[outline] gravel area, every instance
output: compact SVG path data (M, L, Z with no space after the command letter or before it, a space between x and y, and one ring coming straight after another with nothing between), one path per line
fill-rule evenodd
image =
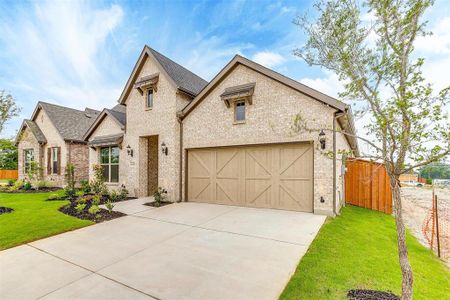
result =
M432 206L432 189L428 187L401 187L404 219L407 226L423 245L430 247L422 231L424 222ZM449 263L450 261L450 242L449 238L450 232L450 216L449 212L450 208L450 188L436 188L435 193L438 197L439 218L441 235L441 253L444 259Z

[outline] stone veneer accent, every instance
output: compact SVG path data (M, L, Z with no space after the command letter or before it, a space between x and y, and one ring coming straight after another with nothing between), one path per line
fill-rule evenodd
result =
M332 132L326 132L327 138L326 148L323 152L318 145L318 132L302 132L294 135L291 130L295 114L299 113L306 119L309 127L318 129L325 128L332 129L335 109L305 95L270 78L242 65L238 65L229 73L183 121L183 149L196 148L269 143L297 142L312 142L314 146L314 212L322 214L332 215L333 191L333 161L323 153L333 150ZM246 105L246 122L242 124L234 124L234 109L232 105L229 109L219 96L227 87L256 82L252 105ZM336 144L344 149L349 149L348 143L341 137ZM183 171L183 200L184 198L185 176ZM340 172L340 164L337 164L337 173ZM324 203L320 203L320 197L325 199ZM186 157L182 157L184 163Z

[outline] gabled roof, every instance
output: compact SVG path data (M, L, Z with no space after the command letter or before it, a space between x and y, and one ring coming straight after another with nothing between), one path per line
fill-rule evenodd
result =
M236 55L200 92L179 114L182 119L186 117L220 82L240 64L283 84L329 106L341 112L345 113L346 117L343 122L347 123L341 125L347 131L353 135L355 134L355 129L350 106L334 98L320 92L301 83L263 66L239 55ZM355 136L345 135L347 140L357 155L359 155Z
M106 109L106 108L99 114L95 120L87 130L83 136L83 140L87 141L87 140L96 129L99 126L106 116L110 116L120 127L122 131L125 129L126 123L126 107L123 105L119 104L110 109Z
M95 120L97 116L100 112L93 109L87 108L83 111L48 103L39 101L32 116L32 121L35 121L37 114L40 109L43 109L54 126L61 136L65 141L84 142L83 136L87 130Z
M222 81L236 66L240 64L292 88L315 99L341 111L345 111L348 105L336 99L324 94L301 83L263 66L239 55L236 55L205 87L183 110L183 117L189 114L194 108L197 105L208 95L210 91Z
M145 45L137 61L121 95L118 102L123 105L133 86L133 83L137 80L141 69L145 62L146 58L151 57L157 64L159 68L166 76L175 88L193 97L197 95L208 83L208 82L192 72L148 46Z
M22 133L26 126L27 127L28 127L38 142L38 143L43 144L47 143L47 140L45 136L35 122L25 118L16 137L15 142L18 143L20 139Z

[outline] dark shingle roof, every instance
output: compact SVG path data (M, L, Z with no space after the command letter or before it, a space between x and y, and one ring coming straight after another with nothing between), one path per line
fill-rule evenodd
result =
M47 142L45 135L42 132L35 122L28 119L25 119L24 122L36 138L39 143L44 144Z
M122 125L126 125L126 107L123 105L118 104L111 109L106 109L109 113L119 121Z
M194 95L194 96L198 94L208 83L208 82L185 68L153 49L148 47L151 52L161 65L167 73L173 80L178 86L181 89Z
M83 136L95 120L97 115L101 112L88 108L83 111L78 110L53 104L42 102L37 103L46 113L52 122L63 138L64 140L75 141L83 141Z

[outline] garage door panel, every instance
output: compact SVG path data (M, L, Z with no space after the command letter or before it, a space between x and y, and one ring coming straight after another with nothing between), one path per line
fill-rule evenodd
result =
M269 178L272 174L272 149L244 149L245 153L245 164L246 168L245 173L247 177L262 177Z
M269 203L272 196L272 183L270 179L246 179L245 196L244 206L257 207L269 207L270 205Z
M220 204L225 204L240 205L239 198L239 183L237 179L217 179L216 186L216 202Z
M311 144L277 144L277 145L216 148L197 150L189 150L188 155L188 200L194 201L254 207L275 208L311 212L313 208L313 152Z
M279 208L293 210L308 211L312 211L312 200L311 202L309 194L313 194L312 193L311 183L309 181L289 180L282 180L280 186L279 200L278 204Z

